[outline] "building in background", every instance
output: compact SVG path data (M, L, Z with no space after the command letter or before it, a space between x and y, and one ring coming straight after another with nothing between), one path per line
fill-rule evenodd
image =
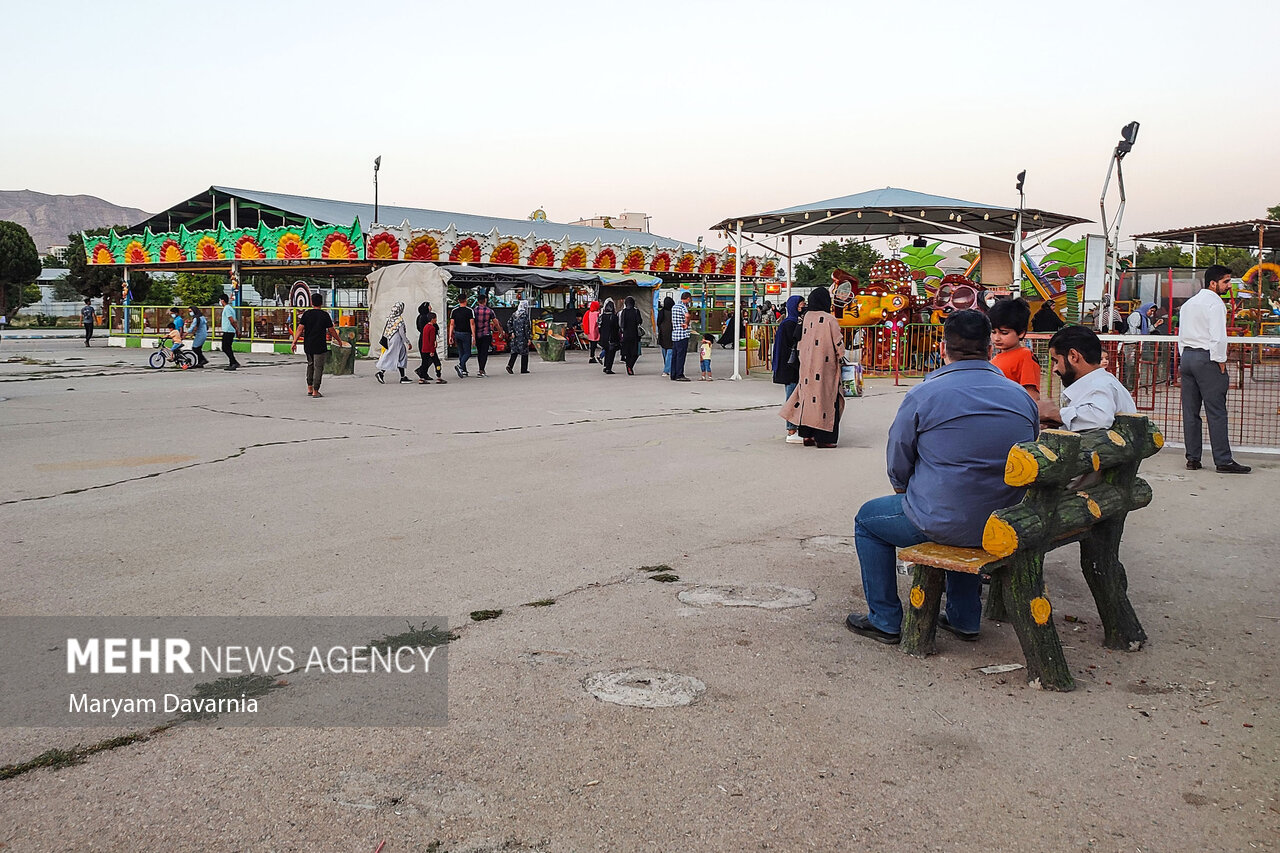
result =
M645 233L649 233L649 214L625 211L616 216L600 216L575 221L567 224Z

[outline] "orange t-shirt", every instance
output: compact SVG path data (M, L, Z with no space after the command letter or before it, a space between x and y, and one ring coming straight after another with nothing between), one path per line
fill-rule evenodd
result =
M1039 390L1041 385L1041 368L1031 350L1025 346L1021 346L997 354L990 360L1006 377L1021 386L1032 386Z

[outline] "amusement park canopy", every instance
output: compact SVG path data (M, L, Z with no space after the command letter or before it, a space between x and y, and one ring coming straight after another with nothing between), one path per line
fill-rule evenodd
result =
M356 221L366 224L363 231L369 235L376 229L373 204L216 186L135 225L131 230L173 231L179 224L188 228L210 228L222 224L229 228L255 226L264 221L268 225L302 225L308 219L317 224L348 225ZM680 241L652 234L556 223L543 219L509 219L427 209L379 205L378 217L381 223L396 225L407 222L411 228L444 231L451 225L461 232L487 233L495 229L502 234L530 234L541 240L559 240L566 236L579 242L589 243L596 239L615 241L627 233L666 249L685 248ZM233 200L236 211L234 219L231 213Z
M314 271L354 271L402 261L548 270L596 270L628 274L640 272L676 277L687 276L776 278L778 256L750 257L742 253L722 252L644 232L553 223L538 212L529 219L507 219L426 209L379 206L377 223L370 204L215 186L139 223L127 233L84 237L88 264L238 272L268 271L275 266L305 266Z
M1180 228L1133 235L1134 239L1176 243L1186 243L1210 246L1252 249L1280 249L1280 220L1251 219L1235 222Z
M1016 228L1019 209L961 200L890 187L781 209L727 218L712 226L712 230L734 231L740 221L743 232L758 235L848 237L873 237L893 235L958 234L1011 238ZM1023 230L1033 232L1086 223L1091 220L1030 208L1022 208Z

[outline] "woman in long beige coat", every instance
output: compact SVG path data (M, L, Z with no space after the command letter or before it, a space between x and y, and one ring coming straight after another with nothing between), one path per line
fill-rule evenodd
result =
M821 287L813 289L806 299L807 308L802 321L802 334L798 347L800 367L798 385L778 413L786 422L798 424L804 445L831 448L837 446L840 420L844 404L841 388L841 371L844 352L844 336L836 318L830 313L832 305L829 289Z

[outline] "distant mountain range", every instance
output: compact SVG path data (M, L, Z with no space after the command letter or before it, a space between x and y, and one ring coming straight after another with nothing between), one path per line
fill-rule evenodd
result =
M40 254L44 256L51 245L66 245L68 235L82 230L139 223L153 214L139 209L119 206L90 195L51 195L28 190L0 191L0 220L13 221L24 226L30 234Z

